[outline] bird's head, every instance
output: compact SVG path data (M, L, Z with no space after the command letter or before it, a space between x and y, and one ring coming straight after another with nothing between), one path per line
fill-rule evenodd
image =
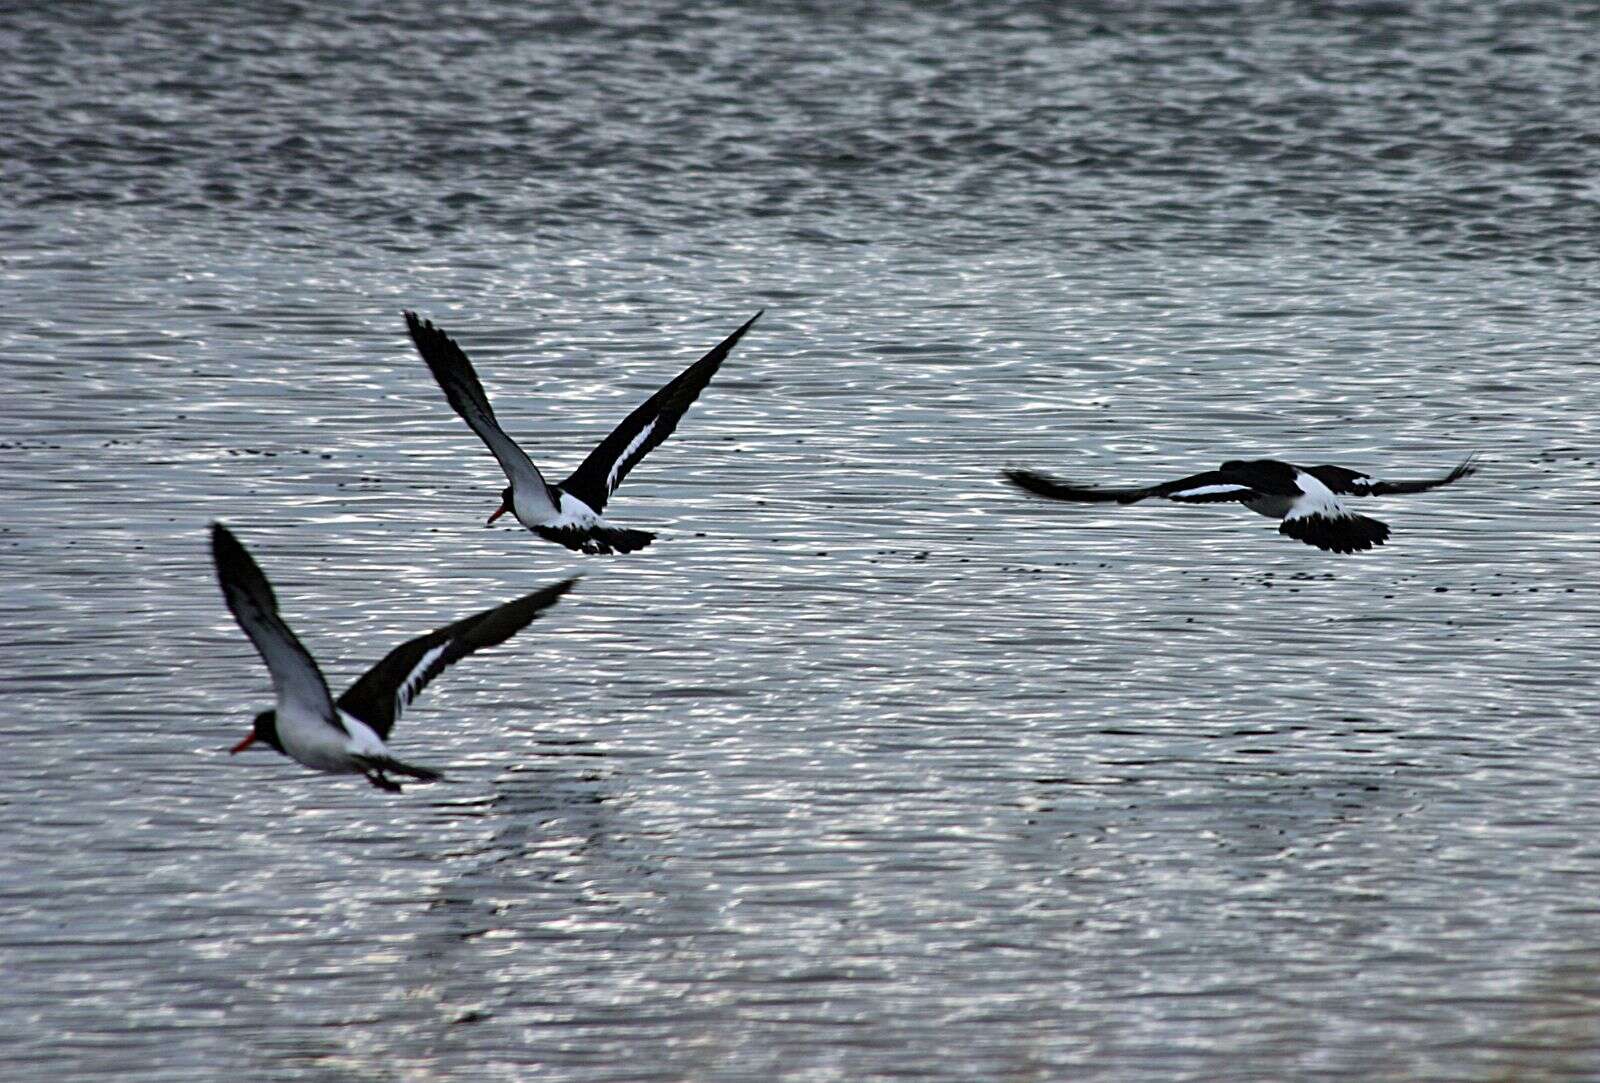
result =
M513 510L513 490L510 485L502 490L502 501L500 507L487 519L487 524L491 524L501 516Z
M255 718L252 731L241 741L230 749L230 754L235 754L245 749L259 739L280 753L284 751L276 729L276 711L270 709L259 713Z

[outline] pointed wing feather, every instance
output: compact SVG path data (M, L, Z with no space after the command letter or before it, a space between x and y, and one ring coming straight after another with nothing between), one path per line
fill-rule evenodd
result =
M541 474L528 456L500 427L481 383L470 361L454 340L427 320L419 319L415 312L405 311L404 316L411 339L454 410L482 440L498 461L508 478L520 492L530 496L547 492L547 487Z
M1249 500L1259 495L1256 489L1236 481L1219 471L1210 471L1174 481L1151 486L1126 488L1107 488L1079 486L1028 470L1010 469L1003 472L1005 477L1018 487L1040 496L1063 501L1135 503L1145 499L1162 497L1184 503L1205 503Z
M534 620L539 612L558 601L577 581L575 577L466 618L400 645L375 665L340 697L337 706L366 723L385 740L401 713L432 680L451 665L474 652L504 642Z
M268 667L279 707L293 706L327 720L331 726L338 727L329 690L316 662L280 616L271 584L247 550L222 523L212 523L212 549L214 562L226 604Z
M736 344L761 316L761 311L637 408L600 443L561 486L597 512L602 511L606 501L636 464L675 431L678 421L698 397Z
M1453 482L1477 472L1477 456L1474 452L1448 473L1438 478L1404 481L1384 481L1350 469L1329 464L1305 468L1307 472L1314 475L1338 495L1373 496L1418 493Z

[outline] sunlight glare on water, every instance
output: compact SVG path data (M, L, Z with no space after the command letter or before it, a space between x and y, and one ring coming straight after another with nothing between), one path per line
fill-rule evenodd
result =
M1373 3L1290 8L942 4L851 12L479 4L193 9L136 3L12 11L0 21L8 140L0 345L4 714L0 1076L19 1079L990 1080L1591 1079L1600 1074L1595 735L1596 241L1600 100L1590 19L1559 6ZM394 730L395 755L448 770L450 782L390 796L261 751L227 755L271 697L268 675L221 601L205 539L213 519L238 531L337 692L407 638L577 573L579 587L518 637L453 667ZM633 407L760 308L767 311L667 443L629 477L607 514L660 538L629 558L584 558L487 519L505 481L406 340L402 308L433 318L471 354L503 425L558 480ZM1147 485L1252 456L1341 463L1403 478L1439 475L1476 450L1484 468L1458 485L1362 506L1394 530L1382 550L1346 558L1294 543L1244 508L1051 504L1004 486L999 470L1022 465L1093 485Z

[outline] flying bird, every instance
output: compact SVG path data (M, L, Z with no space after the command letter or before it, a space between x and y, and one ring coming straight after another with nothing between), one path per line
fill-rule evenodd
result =
M401 787L391 774L431 783L443 777L438 771L400 761L392 756L384 742L403 710L445 669L471 653L506 641L567 592L577 580L569 579L413 639L394 649L335 701L317 664L280 615L271 585L249 552L222 523L212 524L212 556L226 604L269 668L277 706L255 716L252 732L230 750L236 754L259 740L316 771L363 774L374 787L400 793Z
M1414 493L1449 484L1478 470L1474 453L1444 476L1414 481L1385 481L1352 469L1328 464L1304 467L1276 460L1230 460L1218 469L1147 487L1103 488L1080 486L1027 470L1011 469L1002 472L1014 485L1037 495L1064 501L1134 503L1151 498L1163 498L1181 503L1238 502L1261 515L1281 519L1279 532L1316 547L1338 553L1360 552L1384 544L1391 532L1386 524L1350 510L1339 498Z
M509 510L524 526L544 538L577 551L602 554L631 552L649 545L656 535L648 531L613 527L602 516L608 498L644 456L668 438L732 350L761 315L761 311L636 408L587 457L571 475L557 485L549 484L528 456L500 427L474 368L457 343L429 321L408 310L404 314L410 336L450 404L498 460L510 483L501 493L501 506L486 520L490 524Z

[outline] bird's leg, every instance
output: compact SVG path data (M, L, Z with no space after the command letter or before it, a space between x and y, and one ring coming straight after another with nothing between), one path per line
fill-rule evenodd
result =
M372 768L363 772L370 784L376 788L387 792L398 793L402 792L402 786L385 775L380 768Z

